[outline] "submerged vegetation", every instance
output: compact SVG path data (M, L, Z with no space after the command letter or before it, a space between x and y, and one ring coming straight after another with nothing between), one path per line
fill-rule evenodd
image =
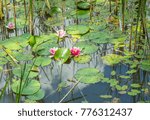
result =
M148 102L150 101L150 39L149 35L150 29L150 1L146 0L0 0L0 101L3 102L82 102Z

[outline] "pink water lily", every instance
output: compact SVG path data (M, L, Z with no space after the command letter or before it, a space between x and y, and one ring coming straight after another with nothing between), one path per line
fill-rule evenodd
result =
M6 27L11 30L15 28L15 27L14 23L11 22L10 21Z
M60 38L62 38L66 35L66 31L62 30L58 30L57 32L57 36Z
M76 57L80 55L81 51L81 49L77 47L74 47L70 49L71 53L72 56L76 56Z
M54 56L56 52L58 49L59 48L54 48L56 47L52 48L48 51L50 52L51 56Z

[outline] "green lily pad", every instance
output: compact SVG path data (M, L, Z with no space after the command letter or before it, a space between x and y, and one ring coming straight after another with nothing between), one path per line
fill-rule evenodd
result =
M91 9L90 8L90 3L82 1L78 2L77 5L78 9L85 10Z
M9 39L5 39L5 41L0 41L0 47L2 45L6 48L10 49L11 50L18 50L23 48L24 47L28 46L28 40L30 36L29 34L25 34L17 37L13 37Z
M78 70L75 75L74 77L79 81L82 83L90 84L99 82L104 76L102 73L100 73L98 69L94 68L84 68L79 70Z
M142 86L139 84L131 84L131 87L134 88L140 88Z
M31 54L25 54L21 52L14 52L14 54L15 58L19 61L28 61L33 59L33 55Z
M93 42L97 44L104 44L109 42L110 38L110 36L107 32L103 31L104 32L91 32L86 34L81 37L80 41L89 41Z
M40 83L39 82L35 80L33 80L29 81L28 83L26 83L23 81L21 85L21 95L30 95L35 94L38 90L39 92L40 87ZM18 80L14 82L11 86L13 92L17 94L19 94L20 84L20 82L22 81Z
M126 94L128 92L124 91L118 91L119 94Z
M140 67L142 68L140 69L150 72L150 60L143 60L141 63Z
M36 58L35 65L38 66L43 66L41 67L47 66L51 63L51 59L48 57L44 57L40 56Z
M100 95L100 98L107 99L111 99L112 97L112 95Z
M31 78L36 78L34 77L38 76L38 72L29 71L32 70L31 66L29 63L26 67L25 72L24 70L23 80L26 80L28 78L26 77ZM21 77L21 71L22 71L20 66L18 67L17 67L13 70L13 74L19 77L20 79ZM22 68L23 70L23 67Z
M88 32L89 31L89 27L84 25L74 25L66 27L67 33L73 35L78 35L78 34L82 35Z
M58 92L61 92L63 88L69 87L68 86L67 82L63 81L64 82L59 83L57 89Z
M139 94L140 93L142 93L140 91L136 89L132 89L129 93L128 91L128 95L133 96L135 96Z
M111 79L106 83L110 83L111 88L112 87L116 87L114 86L118 85L119 81L118 81L115 79Z
M91 61L91 56L89 55L79 55L81 56L74 57L74 61L78 63L83 64L87 63Z
M121 85L117 85L115 86L118 91L124 91L128 89L128 86L127 85L119 86Z
M111 73L112 76L115 76L116 75L116 71L113 70Z
M133 69L131 70L129 70L125 73L129 74L133 74L137 72L137 70Z
M41 89L39 91L32 95L26 97L31 100L36 100L34 101L39 100L40 100L44 98L45 94L45 91Z
M128 76L122 75L118 77L125 79L130 79L132 77Z
M62 63L62 64L66 62L70 57L70 53L71 54L69 49L67 48L61 48L57 50L54 56L55 60L61 61Z
M80 41L82 42L78 42L75 46L78 47L82 50L83 54L90 54L95 53L98 49L98 48L95 44L88 42Z
M107 65L110 65L111 66L119 63L119 61L120 63L123 58L124 57L116 54L109 54L103 57L102 58L103 62Z

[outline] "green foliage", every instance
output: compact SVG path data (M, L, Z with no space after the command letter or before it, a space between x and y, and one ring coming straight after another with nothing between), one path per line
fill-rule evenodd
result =
M140 65L141 69L146 71L150 72L150 60L143 60Z
M111 37L110 34L109 34L105 31L101 31L103 32L90 32L81 37L81 41L89 41L99 44L109 43Z
M62 64L66 62L70 57L70 53L71 54L69 49L67 48L61 48L57 50L54 56L54 59L61 62Z
M88 32L89 31L89 27L84 25L74 25L66 27L67 33L73 35L78 35L78 34L82 35Z
M45 95L45 91L41 89L39 91L31 95L27 96L28 99L35 101L43 99Z
M23 65L21 65L17 67L13 70L13 74L20 78L21 78L22 75L24 76L22 77L24 81L25 80L29 78L36 78L34 77L38 76L38 72L33 72L31 67L33 66L31 64L27 64L29 65L26 65L26 67L24 71L23 70L23 66L22 68ZM24 72L22 74L22 71Z
M107 99L111 99L112 97L112 95L100 95L100 98Z
M91 56L89 55L81 55L77 57L74 57L74 61L80 64L82 64L89 63L91 60Z
M103 61L106 65L110 65L110 66L120 63L123 58L123 56L115 54L109 54L107 55L103 57L102 56Z
M51 59L47 57L45 57L39 56L38 58L37 56L35 63L33 63L37 66L40 66L44 67L49 65L51 63Z
M103 77L104 77L102 73L100 73L98 69L92 68L85 68L78 70L75 75L74 77L79 81L82 83L91 84L99 82Z
M20 91L21 95L30 95L34 94L39 91L40 87L40 83L38 81L34 80L28 81L29 82L22 81L22 82L19 80L17 80L14 82L13 83L11 86L13 92L17 94L19 94Z
M76 43L75 46L80 48L82 50L83 54L90 54L95 53L98 49L98 47L94 44L90 42L81 41L81 42Z
M78 9L85 10L86 10L90 9L90 3L82 1L79 1L77 4Z

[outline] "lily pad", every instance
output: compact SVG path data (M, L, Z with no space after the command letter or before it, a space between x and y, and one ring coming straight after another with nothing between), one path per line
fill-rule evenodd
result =
M135 96L139 94L140 93L142 93L140 91L136 89L132 89L129 93L128 91L128 95L133 96Z
M100 98L107 99L111 99L112 97L112 95L100 95Z
M44 57L40 56L36 58L35 65L38 66L42 66L43 67L49 65L51 63L51 59L48 57Z
M91 9L90 8L90 3L82 1L78 2L77 5L78 9L85 10Z
M24 73L23 78L23 80L26 80L28 78L26 77L31 78L36 78L34 77L38 76L38 72L29 71L32 70L31 66L32 65L28 64L25 69L23 75ZM21 71L24 71L22 70L21 69L20 65L19 67L17 67L13 70L13 74L21 78ZM23 67L22 68L23 69Z
M67 48L61 48L57 50L54 56L55 60L61 61L62 63L62 64L66 62L70 57L70 53L71 54L69 49Z
M93 42L97 44L101 44L108 43L110 39L110 36L107 32L103 31L101 32L91 32L86 34L81 37L80 41L89 41Z
M39 100L40 100L44 98L45 94L45 91L41 89L39 91L32 95L26 97L31 100L36 100L34 101Z
M91 84L99 82L104 76L102 73L100 73L98 69L94 68L83 68L79 70L78 70L75 75L74 77L79 81L82 83Z
M140 88L142 86L139 84L131 84L131 87L134 88Z
M80 48L81 49L82 49L83 54L90 54L95 53L98 49L98 48L95 44L88 42L80 41L82 42L78 42L75 46Z
M28 61L33 59L33 55L31 54L25 54L21 52L15 52L14 54L15 58L19 61Z
M34 80L32 80L27 83L24 81L23 80L22 85L21 82L22 81L18 80L14 82L11 86L13 92L17 94L19 94L19 88L21 91L22 96L23 95L31 95L36 93L40 88L40 83L38 81ZM20 83L21 84L21 90L20 88Z
M79 55L81 56L74 57L74 61L78 63L83 64L87 63L91 61L91 56L89 55Z
M140 69L150 72L150 60L143 60L141 63L140 67L142 68Z
M71 25L73 26L68 26L66 29L68 34L74 35L78 35L78 34L82 35L88 32L89 31L89 27L84 25Z
M109 54L103 57L102 58L103 62L107 65L110 65L111 66L119 63L119 61L120 63L123 58L124 57L116 54Z
M124 91L118 91L119 94L126 94L128 92Z
M6 48L10 49L11 50L18 50L23 48L27 46L28 46L28 40L30 36L29 34L25 34L17 37L13 37L9 39L5 39L5 41L0 41L0 47L2 45Z

